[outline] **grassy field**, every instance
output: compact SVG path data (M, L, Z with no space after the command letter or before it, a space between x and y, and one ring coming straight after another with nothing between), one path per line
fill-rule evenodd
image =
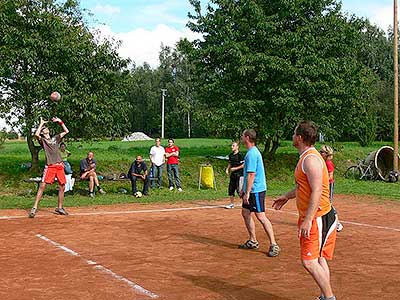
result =
M206 156L226 156L230 151L230 141L222 139L178 139L175 144L181 148L181 158L180 169L184 193L170 192L167 188L167 179L165 170L162 190L151 190L151 196L137 199L130 196L130 183L102 181L103 188L107 191L107 195L103 196L99 195L94 199L87 197L87 184L82 182L77 184L74 195L66 195L65 206L75 206L99 204L110 204L134 202L171 202L201 199L218 199L226 197L229 178L225 175L226 161L210 158ZM32 204L36 191L35 184L22 181L40 174L33 174L24 168L23 164L30 161L30 155L25 142L12 141L4 143L0 149L0 208L29 208ZM153 145L153 141L137 142L101 141L99 142L68 142L68 150L73 153L69 160L73 166L74 174L78 173L79 161L84 158L89 150L94 151L98 166L98 174L107 175L126 173L131 163L138 154L148 158L149 148ZM349 194L367 194L395 200L400 199L399 184L365 181L356 181L342 178L347 167L366 157L368 153L377 149L386 143L375 143L370 147L362 148L356 143L340 143L333 145L336 151L334 161L336 166L335 179L336 177L335 192ZM294 187L293 171L298 158L298 154L289 141L284 141L278 150L275 160L266 164L268 189L268 195L278 195ZM213 165L217 184L217 190L198 190L199 165L209 162ZM41 206L55 206L57 190L54 184L46 190ZM44 159L44 154L41 150L40 159L43 167Z

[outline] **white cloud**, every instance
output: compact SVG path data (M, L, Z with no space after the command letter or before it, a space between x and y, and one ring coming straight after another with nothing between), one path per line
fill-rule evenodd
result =
M119 14L121 10L120 9L119 7L108 5L96 5L92 10L97 13L111 15L115 14Z
M186 28L179 30L176 29L163 24L160 24L152 30L146 30L142 28L136 29L132 31L124 33L114 33L109 26L105 25L99 26L95 29L99 30L101 37L111 38L112 37L121 41L121 45L118 50L120 55L125 58L130 58L137 65L142 65L145 61L153 68L159 66L159 61L158 59L161 45L173 47L182 38L187 38L192 41L200 36Z
M378 7L370 18L371 22L377 25L386 31L388 30L389 26L393 26L393 6L381 6L383 7Z

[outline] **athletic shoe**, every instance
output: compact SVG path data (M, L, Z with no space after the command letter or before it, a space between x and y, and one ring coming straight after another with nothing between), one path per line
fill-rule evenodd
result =
M232 203L224 207L227 209L233 209L234 208L234 204Z
M182 192L183 191L182 188L178 188L178 192Z
M343 225L339 222L338 221L337 228L337 232L341 232L343 229Z
M36 208L32 208L29 214L28 215L29 218L34 218L36 214L37 210Z
M56 214L63 215L68 215L68 214L67 210L66 212L64 208L56 208L55 211Z
M95 195L92 191L90 194L89 192L89 197L94 198L95 198Z
M267 254L270 257L275 257L279 255L281 249L280 248L277 244L271 244L269 248L269 250Z
M247 240L245 243L238 246L239 249L258 249L259 247L259 243L257 241Z
M175 188L172 186L170 187L169 188L170 192L171 191Z
M321 295L314 300L325 300L325 297Z
M99 189L98 192L103 195L107 193L102 189Z

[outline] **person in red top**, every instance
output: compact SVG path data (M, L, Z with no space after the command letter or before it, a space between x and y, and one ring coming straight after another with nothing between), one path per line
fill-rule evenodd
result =
M165 148L165 154L167 161L167 170L169 185L169 189L172 191L174 188L174 182L175 180L175 185L179 192L182 192L181 181L179 175L178 163L179 161L179 154L180 150L179 147L178 147L174 145L174 141L172 138L168 140L168 147Z
M337 219L335 210L332 208L329 198L329 178L328 171L323 159L320 154L314 147L317 137L317 126L312 122L308 121L304 121L299 123L294 132L293 137L293 146L298 150L300 157L295 172L296 187L291 191L273 201L273 208L280 210L291 198L296 198L296 203L299 214L298 225L298 236L300 240L301 256L301 260L304 267L310 274L317 284L320 290L320 296L316 299L321 300L336 300L332 290L330 279L330 271L327 261L333 258L336 239L336 233Z
M58 198L58 206L55 210L55 213L62 215L69 215L63 208L64 192L66 180L64 170L64 165L59 151L59 147L62 139L69 131L62 120L56 117L51 120L62 127L63 132L52 137L50 135L50 130L44 125L49 121L44 121L41 117L39 126L35 132L35 136L44 150L46 158L46 163L41 183L37 192L34 204L28 216L31 218L35 217L37 211L38 205L47 184L52 184L56 177L59 185Z
M334 164L332 160L333 158L333 149L329 146L325 145L321 147L320 153L323 158L324 158L327 168L329 177L329 181L330 199L331 204L333 204L334 186L334 172L335 168ZM343 230L343 225L338 221L337 227L337 231L339 232Z

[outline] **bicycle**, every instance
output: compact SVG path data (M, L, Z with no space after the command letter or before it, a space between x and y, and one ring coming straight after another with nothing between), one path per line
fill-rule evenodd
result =
M375 168L373 160L366 163L365 160L359 160L358 164L349 167L344 174L344 177L348 179L365 180L374 180L378 179L379 175Z
M348 179L363 180L372 180L374 181L378 179L382 179L383 181L388 182L394 183L398 181L399 177L399 173L392 171L389 172L383 176L379 174L375 166L374 161L370 161L367 163L363 160L359 160L358 164L349 167L344 174L344 177Z

